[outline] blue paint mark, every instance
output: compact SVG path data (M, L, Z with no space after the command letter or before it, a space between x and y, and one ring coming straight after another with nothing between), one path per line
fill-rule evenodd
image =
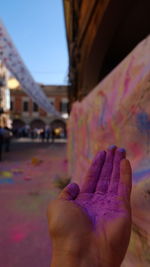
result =
M150 169L145 169L147 170L143 170L136 172L133 173L133 179L136 183L137 182L143 179L149 175L150 177Z
M150 122L149 115L145 112L144 111L139 113L136 115L136 119L137 127L143 134L145 131L150 131Z
M14 180L10 178L3 178L1 179L0 180L0 184L8 184L6 183L10 184L14 184Z

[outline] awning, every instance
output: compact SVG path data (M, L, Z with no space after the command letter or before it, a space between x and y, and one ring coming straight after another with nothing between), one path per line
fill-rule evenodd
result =
M55 108L50 103L48 99L45 94L41 88L34 80L31 75L20 56L15 47L1 20L0 22L0 59L3 63L17 80L18 80L22 88L32 99L35 102L44 110L49 113L58 116L60 116L59 112L57 112Z

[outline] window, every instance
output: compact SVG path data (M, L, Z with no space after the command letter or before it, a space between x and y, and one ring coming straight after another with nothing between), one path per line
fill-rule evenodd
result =
M34 101L33 106L33 112L38 112L39 110L38 106Z
M60 111L64 113L68 113L68 103L64 103L62 101L60 104Z
M68 113L68 99L64 98L65 99L61 99L60 106L60 112L64 113Z
M53 97L49 98L49 100L50 104L54 106L55 102L55 98L51 98Z
M28 112L29 109L29 105L28 101L24 101L23 104L23 110L24 112Z

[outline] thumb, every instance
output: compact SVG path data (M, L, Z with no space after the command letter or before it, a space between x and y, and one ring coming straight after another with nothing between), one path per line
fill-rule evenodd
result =
M59 199L70 200L74 200L76 198L80 191L78 184L74 183L70 183L72 184L67 185L61 192L59 196Z
M132 171L131 166L129 160L125 159L124 158L121 162L120 169L120 179L118 191L119 195L125 199L123 200L130 201L130 197L132 186Z

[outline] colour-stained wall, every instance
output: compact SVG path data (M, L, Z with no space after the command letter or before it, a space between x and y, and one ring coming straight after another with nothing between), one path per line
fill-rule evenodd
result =
M150 51L150 35L136 47L104 80L81 102L75 102L73 106L68 127L69 136L68 143L69 169L69 173L73 180L81 184L85 173L89 166L94 155L101 149L105 149L110 145L115 144L120 147L125 147L127 151L127 156L131 161L133 173L132 207L133 221L132 234L128 252L124 261L121 267L146 267L150 266Z

